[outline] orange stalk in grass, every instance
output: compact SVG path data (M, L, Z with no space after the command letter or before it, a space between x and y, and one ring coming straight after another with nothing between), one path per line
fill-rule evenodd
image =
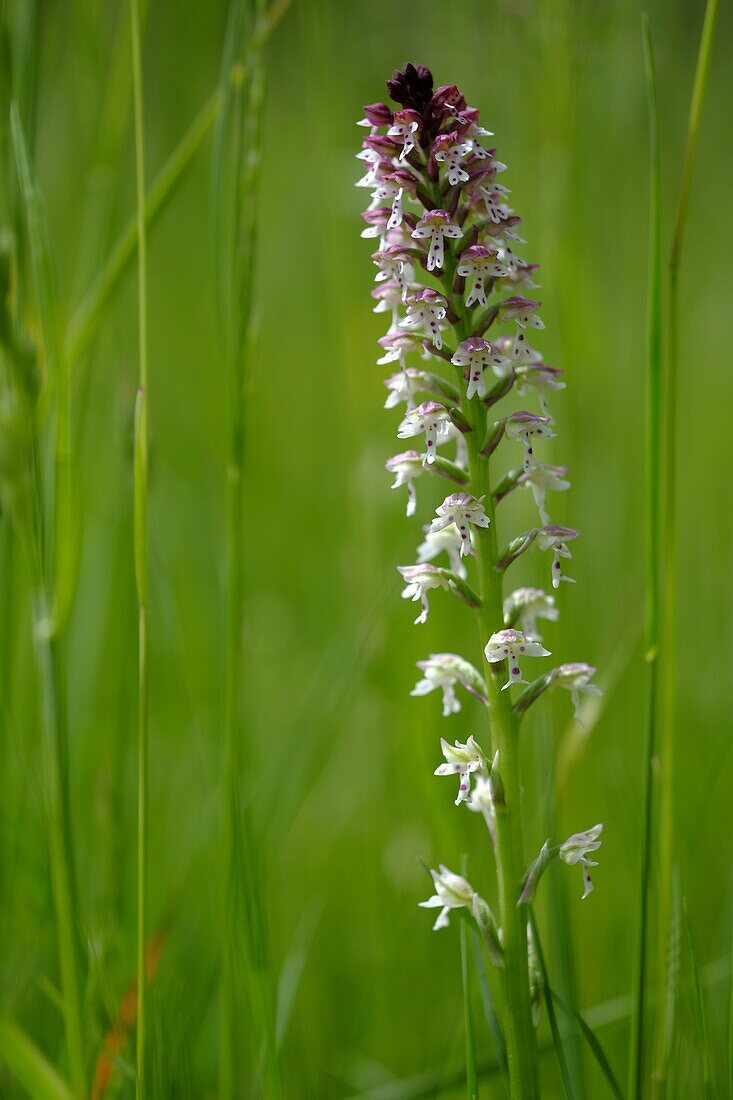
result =
M136 1022L137 1014L138 977L137 973L121 999L117 1019L106 1033L103 1048L97 1058L90 1100L103 1100L112 1079L116 1059L122 1054L128 1042L130 1033ZM158 969L162 950L168 936L168 931L160 931L151 938L146 946L145 959L146 976L148 984L152 982Z

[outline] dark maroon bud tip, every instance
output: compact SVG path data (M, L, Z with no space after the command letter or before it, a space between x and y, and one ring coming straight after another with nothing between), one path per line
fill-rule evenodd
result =
M391 79L386 82L388 92L391 98L405 108L413 109L422 115L430 102L433 90L433 75L427 67L420 65L414 65L408 62L399 70L395 70Z
M393 111L385 103L375 103L364 106L364 113L366 118L372 125L377 126L392 125Z

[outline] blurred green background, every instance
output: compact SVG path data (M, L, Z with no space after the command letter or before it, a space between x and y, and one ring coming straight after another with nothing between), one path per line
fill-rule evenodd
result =
M647 212L647 129L638 3L626 0L467 0L447 6L430 0L296 0L269 45L257 270L255 370L248 408L246 545L247 597L244 739L274 965L293 1004L282 1045L287 1097L344 1097L431 1068L460 1069L464 1032L457 931L431 933L431 917L416 908L430 885L418 860L457 867L466 852L473 884L492 897L491 859L479 819L452 806L452 792L433 776L441 735L462 740L484 728L478 706L443 721L437 696L410 700L417 660L436 650L456 650L477 663L479 646L468 610L436 593L428 625L415 629L394 566L412 563L421 528L444 493L423 479L417 518L405 521L403 492L391 493L383 460L396 451L397 414L382 411L384 372L374 364L383 318L372 316L370 242L359 239L364 192L357 190L360 105L384 97L384 79L407 59L430 65L437 83L457 83L493 132L528 243L522 255L541 264L545 358L565 370L568 389L552 402L559 433L545 453L570 467L573 490L557 499L552 518L580 528L569 584L560 591L561 622L543 632L554 658L594 663L606 690L603 711L555 785L550 761L568 746L570 707L565 692L541 702L523 725L528 859L546 838L606 823L594 895L581 905L578 873L553 867L538 908L553 974L565 943L571 942L579 1008L623 997L632 987L645 692L641 650L643 524L643 385ZM228 406L217 331L209 209L211 158L207 141L150 241L151 573L151 927L169 929L151 996L155 1096L199 1098L216 1095L219 811L224 619L224 500ZM716 1087L723 1089L729 988L727 960L733 914L730 682L733 641L730 572L733 531L728 413L733 397L729 350L732 146L730 124L731 11L723 4L699 148L682 272L679 708L676 862L703 973ZM74 381L74 421L81 476L83 551L68 651L73 826L89 957L89 1047L93 1051L134 971L136 627L131 524L131 429L137 363L135 283L127 277ZM68 319L135 203L128 74L110 91L115 41L128 16L124 3L42 2L35 57L35 163L46 202L63 317ZM55 1061L63 1042L49 983L58 981L41 792L41 745L25 569L6 527L3 536L0 780L0 1004ZM148 171L151 179L217 82L227 4L150 4L144 45ZM674 204L703 3L699 0L649 2L659 72L667 241ZM688 965L683 958L676 1074L681 1097L701 1094ZM259 1096L252 1031L243 1010L237 1042L241 1095ZM108 156L98 130L106 95L118 97L123 159ZM625 1079L627 1025L598 1030L620 1078ZM533 553L514 567L513 583L547 585L547 556ZM524 493L501 516L500 544L532 521ZM590 1060L583 1070L589 1098L606 1094ZM543 1062L547 1096L562 1095L550 1055ZM130 1095L131 1083L119 1072L108 1096ZM1 1095L21 1095L9 1076L0 1076ZM480 1021L480 1051L491 1054L489 1033ZM32 297L25 323L38 328Z

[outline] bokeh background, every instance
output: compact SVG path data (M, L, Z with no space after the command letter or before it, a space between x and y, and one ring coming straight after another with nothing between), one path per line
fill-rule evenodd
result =
M281 1048L288 1097L345 1097L432 1069L449 1081L462 1060L463 1010L456 928L435 935L418 904L430 886L420 861L458 866L466 853L473 883L492 897L491 860L479 819L452 807L451 790L433 777L439 738L481 734L483 716L469 701L459 716L442 720L437 696L410 700L417 660L439 649L479 659L471 613L437 593L427 626L414 628L394 566L411 563L421 527L442 497L439 486L419 483L419 517L405 521L403 493L391 492L383 460L396 450L397 415L383 410L383 372L374 362L383 319L372 314L370 242L361 239L357 120L362 104L384 97L384 79L407 59L430 65L437 83L457 83L493 132L532 260L540 262L546 359L565 370L568 389L553 402L559 433L545 453L570 467L573 489L556 500L556 519L580 528L570 584L560 590L561 621L544 632L554 658L594 663L606 692L597 721L573 730L565 692L541 702L522 728L529 858L550 832L558 839L601 820L606 824L594 895L580 904L581 877L569 867L552 868L538 909L552 973L571 974L579 1008L611 1004L598 1034L624 1080L628 1023L617 1000L631 991L637 899L644 701L642 627L644 338L647 220L647 128L638 3L632 0L295 1L269 45L256 289L257 351L248 409L246 549L247 621L244 740L274 968L290 1010ZM150 238L151 496L151 926L168 931L151 997L156 1096L200 1098L216 1094L218 922L216 911L224 636L223 568L227 403L214 301L209 203L212 152L207 142ZM730 420L731 119L732 12L722 5L683 260L680 453L679 728L675 858L704 981L716 1086L724 1084L733 882L730 841L733 824L730 671L733 657ZM135 284L124 281L74 382L74 419L81 473L83 552L68 653L73 825L90 962L86 995L95 1043L134 973L136 628L131 523L131 424L137 366ZM42 2L35 65L35 162L46 202L63 317L68 318L135 205L128 78L110 92L110 56L127 15L124 3ZM6 527L3 538L0 778L0 1004L55 1060L62 1040L52 989L57 977L42 801L41 745L25 569ZM150 4L144 48L148 168L152 177L216 83L226 18L225 0L202 4ZM651 0L649 9L659 70L665 215L668 242L703 4L700 0ZM678 1096L701 1094L689 962L681 964ZM108 156L97 127L107 94L120 95L121 158ZM258 1095L251 1030L244 1012L238 1037L241 1095ZM515 565L515 582L547 585L547 557L535 553ZM530 523L530 501L507 504L499 541ZM597 1070L583 1054L587 1096L605 1096ZM126 1051L110 1095L130 1096ZM562 1095L550 1054L543 1067L548 1096ZM479 1019L480 1052L491 1055L490 1034ZM0 1076L2 1096L19 1095L9 1076ZM503 1095L495 1077L485 1095Z

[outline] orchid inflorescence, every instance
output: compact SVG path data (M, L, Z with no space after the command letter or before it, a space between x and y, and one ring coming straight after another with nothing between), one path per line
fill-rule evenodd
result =
M416 623L427 621L431 589L453 592L476 610L485 634L483 672L459 655L441 652L417 663L423 676L412 692L418 696L441 688L445 717L461 711L456 686L480 699L488 708L492 743L487 755L472 735L465 743L441 741L444 760L435 773L459 778L458 802L483 813L496 846L504 843L500 817L517 812L518 782L506 783L508 747L528 706L553 684L569 690L579 720L583 695L597 694L591 665L563 664L528 685L522 674L529 658L549 657L537 629L537 619L558 620L554 597L537 588L521 587L503 597L503 573L532 547L551 552L550 576L553 589L570 580L561 566L578 531L550 522L548 495L570 488L566 468L538 461L537 448L556 434L548 399L565 386L560 369L547 364L532 342L544 326L535 296L537 265L520 258L520 220L508 204L509 192L500 179L506 168L488 142L492 135L455 86L434 87L429 69L408 64L386 83L395 107L379 102L365 107L361 125L369 129L358 155L367 168L357 185L371 192L362 236L376 242L375 311L390 318L378 363L397 368L387 380L387 409L405 408L396 434L411 447L387 459L386 468L395 477L393 488L407 487L407 516L417 513L416 480L437 475L454 484L425 530L415 563L398 567L406 584L402 596L422 604ZM425 905L441 907L435 929L446 926L450 910L463 907L479 922L494 961L510 966L509 929L501 928L466 880L443 867L432 873L436 893ZM538 511L539 524L497 549L495 509L511 491L529 488ZM584 898L590 891L587 854L599 848L600 825L539 856L543 871L555 853L567 863L580 862L584 873ZM520 921L524 960L519 964L532 984L525 916L520 913L537 881L536 860L513 895ZM520 443L521 460L491 486L489 462L505 438L507 454ZM494 407L517 397L527 402L495 417ZM508 690L516 685L526 689L510 703Z

